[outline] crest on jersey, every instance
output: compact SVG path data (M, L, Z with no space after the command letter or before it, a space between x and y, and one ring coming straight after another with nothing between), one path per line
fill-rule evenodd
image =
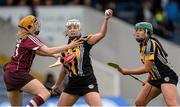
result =
M95 87L93 86L95 85L92 84L88 85L89 90L90 89L93 89Z
M169 82L170 80L170 78L168 77L166 77L165 76L164 81Z
M65 65L73 61L76 56L76 54L77 53L73 52L67 55L67 56L62 59L64 59L64 63Z

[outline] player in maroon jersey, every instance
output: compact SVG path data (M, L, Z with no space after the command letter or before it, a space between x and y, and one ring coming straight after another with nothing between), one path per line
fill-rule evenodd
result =
M11 59L11 61L4 65L4 79L6 86L7 90L7 94L9 98L10 102L12 106L21 106L23 97L22 96L21 91L27 92L31 93L35 95L30 101L28 105L29 106L38 106L42 104L50 97L50 93L49 92L43 85L43 84L29 74L30 68L33 62L33 60L36 54L44 56L56 56L55 54L70 48L73 48L78 46L82 43L80 41L76 40L67 45L55 47L50 48L43 44L37 37L39 33L40 29L39 24L35 17L31 15L29 15L20 20L18 27L20 28L17 34L17 38L16 47L14 54Z

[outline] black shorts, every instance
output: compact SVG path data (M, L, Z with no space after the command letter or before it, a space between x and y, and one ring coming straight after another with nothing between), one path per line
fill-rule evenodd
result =
M99 94L98 85L96 79L94 75L95 74L91 74L93 75L85 76L79 77L81 76L73 77L69 77L69 81L64 90L64 92L71 94L82 96L90 92L98 92Z
M165 83L169 83L172 84L177 85L178 81L178 77L174 72L174 74L162 77L161 79L155 80L150 80L149 83L153 86L158 87L156 88L161 88L161 84Z
M14 71L5 71L3 75L5 84L6 85L7 91L19 90L28 83L35 78L31 76L28 72Z

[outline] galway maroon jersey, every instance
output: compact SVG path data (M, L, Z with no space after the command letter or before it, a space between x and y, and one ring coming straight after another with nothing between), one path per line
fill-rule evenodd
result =
M16 44L16 48L14 54L11 58L11 61L4 66L5 70L10 71L22 71L29 72L36 53L36 50L40 48L40 47L44 45L43 44L39 39L31 35L27 35L29 36L25 39L21 40L17 40Z

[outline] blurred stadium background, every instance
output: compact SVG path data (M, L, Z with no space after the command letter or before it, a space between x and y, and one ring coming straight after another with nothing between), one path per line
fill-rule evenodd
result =
M140 21L147 21L152 22L155 29L155 35L163 44L169 55L169 60L180 77L180 56L180 14L179 10L180 4L179 0L0 0L0 75L0 106L9 105L3 80L3 72L2 68L4 63L8 61L14 50L15 42L15 36L17 32L17 25L20 18L26 15L31 14L35 15L41 23L41 32L39 37L43 42L49 46L55 46L65 44L68 39L63 35L65 24L68 19L75 18L79 19L82 25L83 35L85 35L98 32L103 19L105 9L110 8L114 10L114 16L110 21L107 36L92 49L91 54L93 61L92 61L94 69L99 85L100 92L102 96L104 106L112 106L133 105L133 102L141 87L141 83L140 83L129 76L124 76L118 73L113 69L107 66L106 63L110 61L118 63L122 66L130 68L138 67L142 65L139 59L138 43L134 40L133 33L134 33L133 24ZM51 58L37 56L33 64L31 73L43 83L46 84L52 85L59 72L58 68L48 68L49 65L55 62L55 59ZM152 106L164 106L163 97L161 95L148 104ZM58 97L53 97L44 105L49 106L55 106L57 102ZM82 98L74 106L86 106ZM24 103L25 104L32 95L26 93ZM141 79L147 78L145 74L136 76ZM180 93L180 86L178 90Z

